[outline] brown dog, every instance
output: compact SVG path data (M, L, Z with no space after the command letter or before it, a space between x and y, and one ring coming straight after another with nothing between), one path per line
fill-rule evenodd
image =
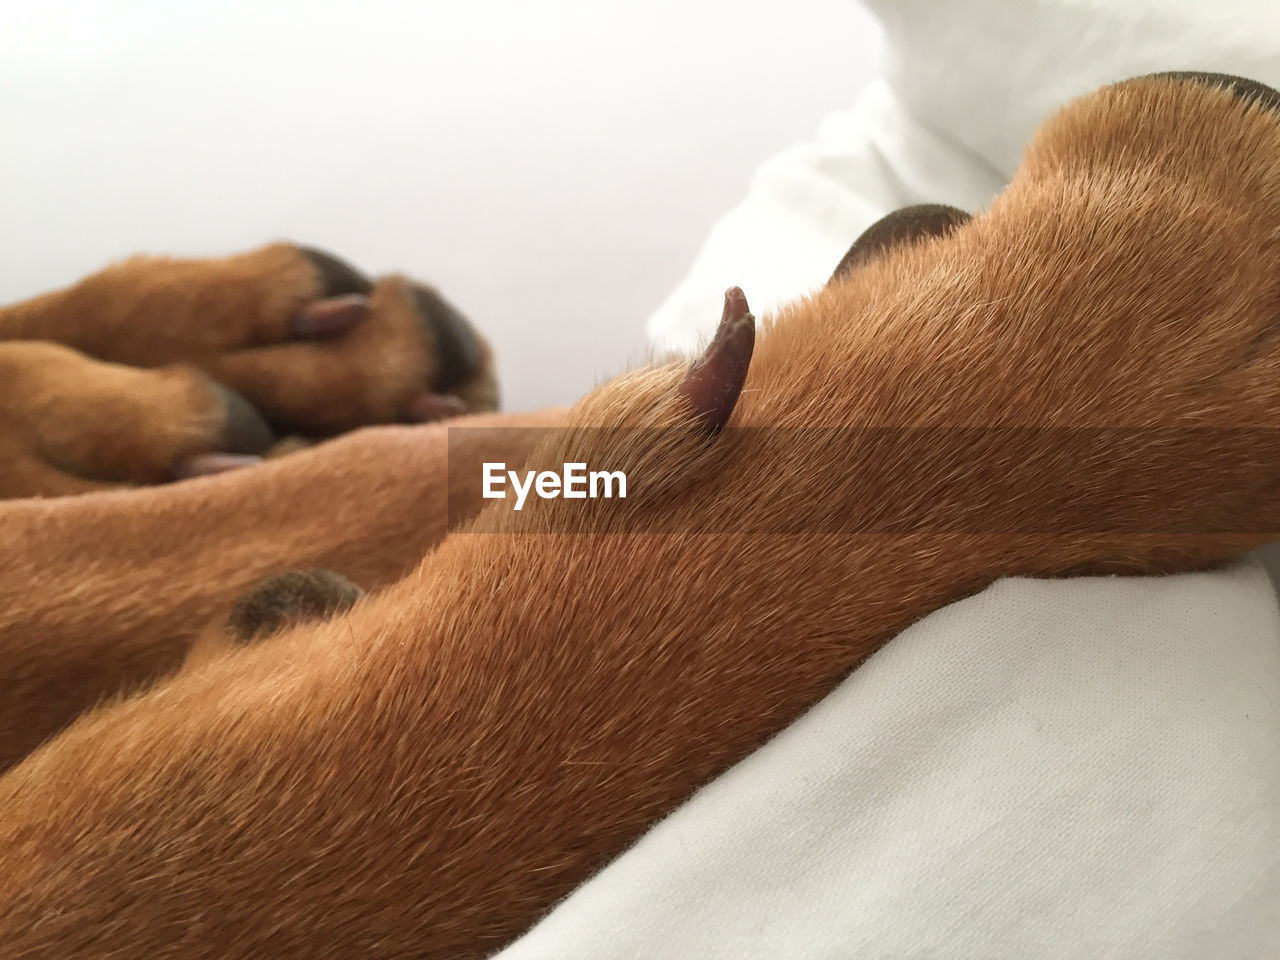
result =
M1274 92L1227 78L1169 74L1115 85L1067 106L1037 133L1014 180L989 211L969 220L917 211L881 226L827 288L781 312L755 349L745 300L731 291L720 333L699 364L636 371L594 391L528 457L536 467L581 460L627 471L635 490L627 500L589 510L567 499L493 505L397 581L333 619L297 625L260 643L202 656L155 688L85 715L0 778L0 939L11 957L474 957L503 945L691 793L786 725L913 619L1002 575L1088 571L1159 572L1206 566L1271 539L1280 522L1280 361L1276 231L1280 223L1280 121ZM83 672L134 631L161 638L190 597L202 575L231 578L244 549L190 521L261 479L264 501L286 506L268 490L319 479L325 447L263 467L160 490L5 508L39 546L24 580L52 578L59 590L10 594L29 636L54 623L41 662L18 627L5 636L6 677L55 676L63 646ZM306 505L270 533L307 541L278 551L350 573L355 558L398 547L387 532L344 554L335 531L296 532ZM143 530L170 559L152 566L141 549L113 571L111 597L101 567L132 511L170 496ZM387 579L432 538L408 512L398 534L424 537L378 570ZM403 476L376 495L442 501L441 485L402 489ZM342 525L387 519L381 506L361 503ZM192 535L215 537L208 549L175 564ZM93 529L88 560L68 557ZM97 622L113 623L110 643L94 639Z

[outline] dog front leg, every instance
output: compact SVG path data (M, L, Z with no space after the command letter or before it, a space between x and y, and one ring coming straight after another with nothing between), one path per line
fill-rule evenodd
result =
M212 620L223 620L238 597L266 577L296 568L322 567L336 570L367 589L377 589L397 579L445 536L448 527L480 509L475 485L449 484L461 461L491 459L520 463L540 431L532 428L557 422L559 410L535 414L490 416L456 422L505 428L461 431L451 443L445 426L391 427L366 430L254 468L147 490L0 504L0 527L10 548L0 553L0 744L0 770L7 767L93 704L144 685L180 665L194 637Z

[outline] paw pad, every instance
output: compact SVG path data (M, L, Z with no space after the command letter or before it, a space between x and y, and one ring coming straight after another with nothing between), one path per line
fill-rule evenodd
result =
M322 621L350 608L362 594L360 588L345 577L330 570L316 568L307 570L294 570L268 578L244 595L234 606L225 625L226 632L236 643L245 644L261 640L293 625L310 621Z

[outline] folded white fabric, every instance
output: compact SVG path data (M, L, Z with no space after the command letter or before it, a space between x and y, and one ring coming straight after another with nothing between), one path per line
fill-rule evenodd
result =
M826 958L953 958L959 960L1126 958L1273 960L1280 952L1280 619L1268 575L1250 562L1225 572L1163 578L1094 578L1058 581L1007 580L923 619L876 654L808 715L697 795L499 956L504 960L718 960Z
M695 796L501 955L503 960L789 958L956 958L962 960L1153 958L1272 960L1280 956L1280 616L1271 582L1251 560L1226 571L1178 577L1005 582L933 614L894 639L802 720ZM1280 87L1280 6L1268 0L958 0L875 0L887 41L883 73L852 109L827 119L814 142L793 148L762 166L746 199L714 228L689 275L649 323L655 347L694 350L714 329L724 288L741 284L758 314L824 283L852 240L877 217L908 202L944 202L972 209L984 206L1013 170L1025 139L1053 106L1107 82L1162 69L1198 69L1240 74Z
M714 332L725 287L740 284L758 315L823 284L850 244L874 220L900 206L923 202L947 203L972 210L984 207L1013 172L1026 140L1049 112L1068 100L1104 84L1150 72L1187 69L1234 73L1280 87L1280 4L1268 0L920 0L868 0L885 31L881 73L852 109L827 117L814 141L791 148L760 166L745 199L716 224L685 279L648 321L649 338L660 349L691 352Z

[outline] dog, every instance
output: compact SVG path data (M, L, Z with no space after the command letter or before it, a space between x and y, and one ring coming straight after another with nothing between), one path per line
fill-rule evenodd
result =
M243 470L146 489L0 505L11 542L23 544L1 562L0 940L10 957L483 957L517 935L687 797L794 720L909 622L1006 575L1164 573L1213 565L1274 539L1280 525L1280 93L1241 78L1191 73L1153 75L1110 86L1072 103L1045 121L1006 191L972 218L944 206L891 214L858 240L826 286L764 321L758 338L745 294L731 289L716 338L693 364L659 364L616 377L564 412L367 430ZM199 307L167 312L195 340L225 297L276 319L239 340L221 340L201 363L268 419L320 432L401 414L432 362L420 360L395 401L364 396L361 414L318 412L314 394L278 392L268 371L222 350L229 341L292 350L280 319L305 314L309 301L368 295L374 314L401 317L408 297L402 280L368 294L318 288L314 267L281 307L275 280L202 284L213 266L163 288ZM633 481L626 500L585 505L564 499L487 504L444 463L458 458L552 468L571 460L605 463ZM177 359L172 347L149 347L164 323L128 292L174 267L140 261L99 282L69 317L97 316L100 296L109 332L132 330L136 314L139 354L114 358L144 365ZM207 386L199 444L175 444L149 476L171 475L192 457L264 445L232 442L229 410L240 405ZM350 302L320 308L314 327L368 329ZM37 332L94 355L78 319ZM372 592L320 573L264 575L327 567ZM477 515L449 533L449 514Z

